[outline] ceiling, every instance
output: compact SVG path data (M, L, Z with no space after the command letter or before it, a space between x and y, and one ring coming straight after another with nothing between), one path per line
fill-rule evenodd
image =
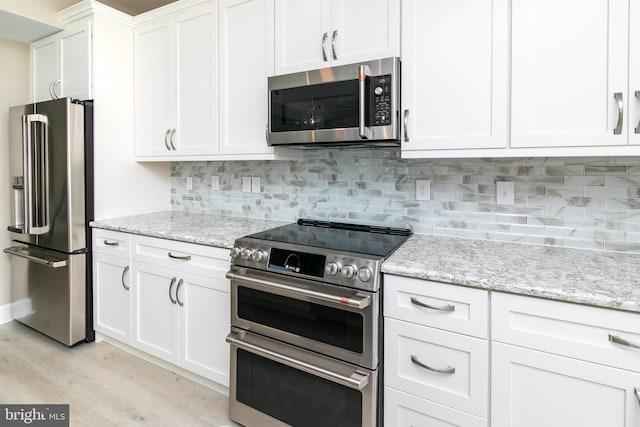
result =
M98 0L99 2L133 16L165 5L177 1L175 0Z

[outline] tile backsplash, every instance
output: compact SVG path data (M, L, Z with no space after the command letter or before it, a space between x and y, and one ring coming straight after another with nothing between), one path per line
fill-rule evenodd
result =
M303 217L386 225L411 228L417 233L433 234L588 249L640 253L640 157L530 158L486 159L401 159L399 148L351 149L305 150L298 161L173 162L171 166L171 203L174 210L265 219L292 220ZM515 185L515 205L496 204L496 181L513 181ZM431 201L416 201L415 179L431 179ZM261 177L261 193L242 192L242 177ZM220 191L212 191L212 176L219 176ZM193 190L187 190L187 176L192 178Z

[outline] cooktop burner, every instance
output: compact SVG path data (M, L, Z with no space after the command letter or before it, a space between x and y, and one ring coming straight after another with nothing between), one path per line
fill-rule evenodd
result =
M334 251L349 252L356 254L377 256L385 258L401 245L413 232L408 229L385 227L348 223L331 222L306 219L299 219L296 223L290 224L253 234L245 237L271 241L306 246Z

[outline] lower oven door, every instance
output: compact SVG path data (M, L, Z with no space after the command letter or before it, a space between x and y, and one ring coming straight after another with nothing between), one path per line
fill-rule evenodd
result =
M378 367L379 293L358 290L266 272L234 267L226 276L231 280L231 325L352 363L372 369Z
M231 368L229 414L232 420L249 427L280 427L284 426L305 427L375 427L378 389L378 372L365 369L235 328L231 329L226 341L231 344Z

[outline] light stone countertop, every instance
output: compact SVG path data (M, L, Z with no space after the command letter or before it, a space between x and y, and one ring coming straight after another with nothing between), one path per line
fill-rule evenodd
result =
M97 228L123 232L205 245L231 249L236 238L283 225L289 222L269 220L260 220L244 218L236 218L194 213L174 211L163 211L151 213L103 220L91 221L90 226Z
M582 250L415 234L384 263L382 269L385 273L485 289L547 298L562 301L640 312L640 255ZM94 221L90 225L97 228L225 248L231 248L236 238L289 223L284 221L247 219L173 211L162 211L148 214Z
M506 292L631 311L640 312L640 255L539 246L416 234L383 263L383 272L398 275Z

